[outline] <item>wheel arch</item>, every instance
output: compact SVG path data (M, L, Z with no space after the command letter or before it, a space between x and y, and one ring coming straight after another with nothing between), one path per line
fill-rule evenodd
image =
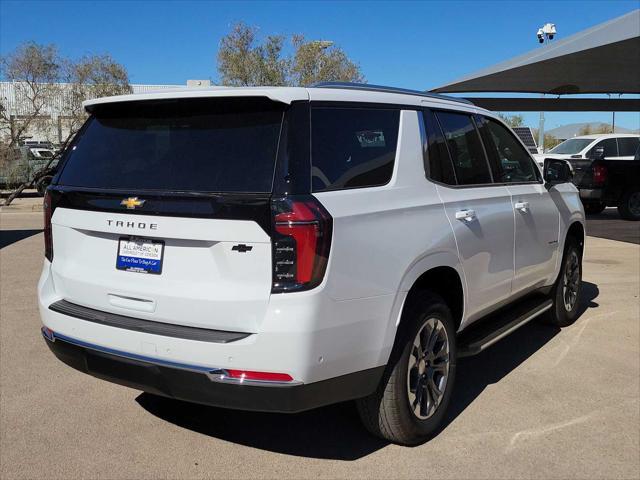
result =
M399 333L403 327L403 313L407 304L415 295L419 295L421 291L429 290L443 297L452 312L456 331L463 322L466 304L466 283L464 275L456 254L452 252L442 252L424 258L414 264L408 271L403 280L394 304L385 339L385 348L381 351L380 364L386 364L388 360Z
M405 305L412 300L415 296L419 296L422 291L430 291L439 295L445 302L451 311L456 331L460 326L462 322L464 311L464 291L462 279L456 269L448 266L441 266L432 268L425 272L417 278L409 291L405 300Z
M574 239L579 244L581 255L584 251L585 239L585 232L584 225L579 221L573 221L567 230L565 241L565 245L567 244L567 240L570 238ZM564 245L563 250L564 252Z

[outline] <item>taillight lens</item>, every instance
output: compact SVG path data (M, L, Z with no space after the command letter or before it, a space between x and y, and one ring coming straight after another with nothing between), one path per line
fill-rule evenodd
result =
M593 180L594 184L601 185L602 183L603 185L606 180L607 176L607 171L606 167L602 164L595 164L593 167Z
M44 230L45 252L45 257L51 262L53 259L53 249L52 230L51 221L54 209L52 199L51 193L47 190L44 196L43 206L44 218Z
M298 197L288 197L272 200L272 207L274 226L273 243L273 280L272 291L276 293L290 291L306 290L313 288L321 283L325 272L330 250L332 230L332 218L316 198L311 196L300 196Z

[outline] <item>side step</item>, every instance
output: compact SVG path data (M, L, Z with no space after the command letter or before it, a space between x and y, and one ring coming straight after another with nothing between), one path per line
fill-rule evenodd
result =
M474 324L460 334L459 340L458 357L464 357L476 355L551 308L553 304L552 300L547 298L533 297L520 302L511 307L501 310L485 319L479 321L478 326Z

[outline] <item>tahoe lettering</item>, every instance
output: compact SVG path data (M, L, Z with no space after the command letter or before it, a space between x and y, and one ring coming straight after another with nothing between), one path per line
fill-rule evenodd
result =
M126 228L132 228L153 230L157 230L157 224L153 223L139 222L129 221L115 220L107 219L107 225L112 226Z

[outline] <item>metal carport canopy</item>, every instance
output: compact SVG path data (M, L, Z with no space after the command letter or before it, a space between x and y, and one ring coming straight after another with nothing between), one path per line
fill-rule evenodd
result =
M432 90L439 93L468 92L511 92L557 94L575 94L596 93L617 94L640 93L640 8L617 18L598 25L561 40L557 40L517 57L487 68Z

